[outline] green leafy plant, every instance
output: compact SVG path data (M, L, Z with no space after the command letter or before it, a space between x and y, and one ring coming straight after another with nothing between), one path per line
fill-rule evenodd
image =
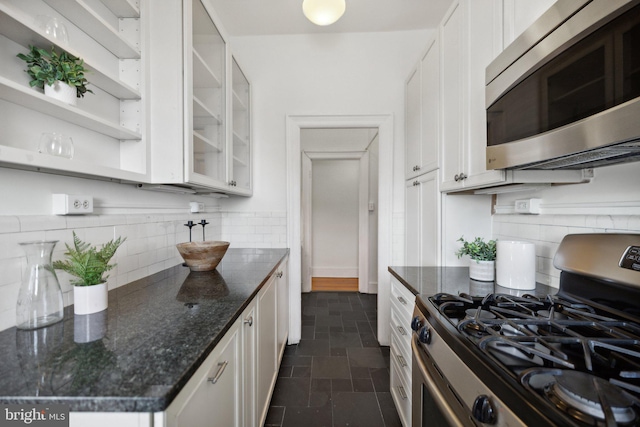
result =
M482 238L478 237L474 240L470 242L461 237L458 241L462 242L463 246L455 253L459 259L462 255L467 255L471 257L471 259L478 261L495 261L496 257L496 244L495 240L491 240L486 243Z
M30 45L30 50L29 54L20 53L16 56L25 61L28 67L26 71L32 79L29 83L31 87L38 87L44 89L44 85L52 86L58 80L76 88L77 92L77 97L83 97L86 92L94 93L85 87L89 83L85 77L86 70L83 60L64 51L58 54L52 45L50 52L46 50Z
M108 264L118 248L126 239L119 238L108 242L102 246L99 250L94 246L80 240L74 231L73 234L73 247L66 244L67 251L64 253L69 258L64 261L56 260L53 264L54 269L62 270L79 279L70 283L75 286L90 286L102 283L109 277L103 274L116 266L116 264Z

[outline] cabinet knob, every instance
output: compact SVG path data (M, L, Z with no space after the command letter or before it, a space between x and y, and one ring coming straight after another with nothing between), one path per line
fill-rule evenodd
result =
M458 182L460 179L458 174L457 173L454 177L455 182Z
M413 167L413 171L418 171L422 168L418 165L417 165Z
M244 320L244 324L247 324L250 328L253 324L253 317L251 316L249 317Z
M283 273L284 272L280 271L276 273L276 277L278 278L282 278L283 277Z
M416 180L416 181L413 182L413 186L419 186L420 184L420 182Z
M462 173L459 176L459 178L461 181L464 180L468 177L466 174Z

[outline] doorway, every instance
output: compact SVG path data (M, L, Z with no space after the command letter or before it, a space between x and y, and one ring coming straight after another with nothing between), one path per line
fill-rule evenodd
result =
M287 130L288 173L287 183L289 199L287 213L287 227L290 265L290 330L289 343L294 344L300 342L301 330L302 258L302 186L301 133L303 129L341 129L374 128L378 129L379 145L375 163L377 168L379 185L377 193L378 200L377 207L378 219L376 228L377 234L376 256L378 307L377 337L380 345L389 345L390 333L389 326L390 318L390 280L387 270L391 260L393 171L393 119L391 115L351 116L297 116L289 115L286 122Z
M358 291L362 293L377 293L377 189L378 185L377 168L377 156L378 134L376 129L306 129L301 132L302 186L302 242L302 292L322 290L345 291ZM360 151L343 151L353 149Z

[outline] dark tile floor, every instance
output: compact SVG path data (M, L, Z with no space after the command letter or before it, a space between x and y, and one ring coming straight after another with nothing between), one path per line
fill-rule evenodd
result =
M377 306L376 296L351 292L318 292L302 294L302 338L299 344L291 345L286 348L265 426L300 427L392 427L401 426L389 389L389 347L380 347L376 338Z

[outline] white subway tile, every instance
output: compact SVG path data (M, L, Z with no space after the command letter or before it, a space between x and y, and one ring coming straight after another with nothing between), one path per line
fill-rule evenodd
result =
M18 216L0 216L0 234L20 232L20 222Z
M19 218L20 222L20 229L22 232L31 231L41 231L66 228L66 218L63 216L56 216L52 215L46 216L37 216L22 216Z

